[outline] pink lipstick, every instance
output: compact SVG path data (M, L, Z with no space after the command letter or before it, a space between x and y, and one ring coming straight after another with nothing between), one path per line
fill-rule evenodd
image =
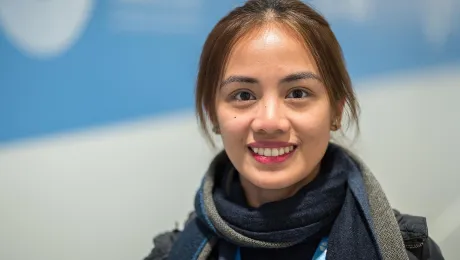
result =
M291 157L297 147L295 144L286 142L255 142L248 145L250 150L251 154L257 162L264 164L272 164L281 163L285 161Z

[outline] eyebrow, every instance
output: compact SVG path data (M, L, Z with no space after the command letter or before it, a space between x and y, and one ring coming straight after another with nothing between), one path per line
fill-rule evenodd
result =
M301 80L308 79L313 79L317 80L321 82L322 81L320 77L316 74L312 72L300 72L296 73L290 74L280 80L279 83L288 83ZM235 82L239 83L256 84L259 82L256 78L249 77L245 76L239 76L235 75L237 76L231 76L226 79L221 83L220 87L222 87L231 83L235 83Z

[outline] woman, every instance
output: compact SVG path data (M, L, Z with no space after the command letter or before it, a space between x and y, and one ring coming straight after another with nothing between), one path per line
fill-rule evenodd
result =
M252 0L234 10L220 21L208 36L202 52L196 92L196 109L202 127L209 140L208 121L212 124L213 131L221 136L225 149L214 158L195 198L195 211L182 232L176 231L155 238L155 248L147 259L187 260L192 259L291 259L443 259L438 246L428 237L425 218L402 215L392 210L380 186L367 168L352 154L340 146L330 143L331 132L340 130L344 115L349 115L348 121L358 125L358 105L339 45L326 20L306 4L293 0Z

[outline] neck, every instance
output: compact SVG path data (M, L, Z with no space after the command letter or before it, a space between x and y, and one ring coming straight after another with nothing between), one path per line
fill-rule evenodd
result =
M245 193L246 199L248 204L252 207L257 208L267 203L283 200L293 196L302 188L312 181L318 175L319 171L319 164L314 170L303 179L295 184L285 188L279 189L264 189L256 186L244 178L240 175L241 184Z

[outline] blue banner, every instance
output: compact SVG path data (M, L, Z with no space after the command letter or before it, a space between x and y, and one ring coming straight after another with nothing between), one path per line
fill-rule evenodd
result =
M26 0L5 0L0 2L0 142L54 133L187 109L193 109L194 85L200 51L207 34L218 20L241 1L219 0L109 0L105 1L85 0L50 0L46 1ZM449 63L460 62L460 7L455 1L439 0L435 7L423 6L423 1L409 1L403 6L387 1L318 0L312 3L328 17L342 45L353 80L405 70L412 70Z

